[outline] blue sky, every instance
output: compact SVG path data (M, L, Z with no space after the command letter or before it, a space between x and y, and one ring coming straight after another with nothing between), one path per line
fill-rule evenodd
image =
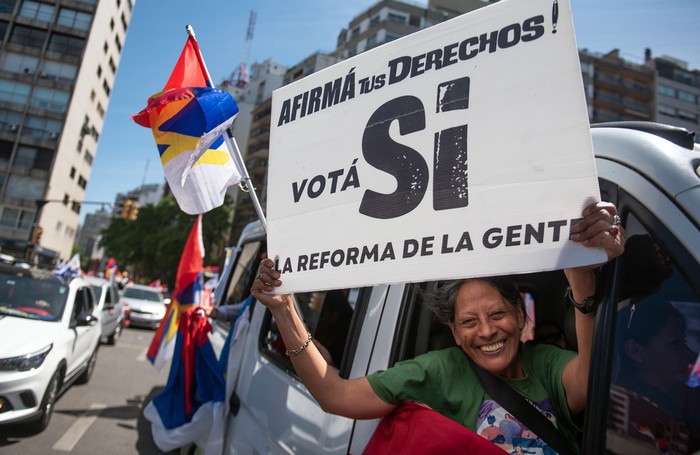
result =
M144 107L149 96L163 88L186 40L185 25L192 24L213 81L217 85L236 68L243 52L245 35L250 11L256 10L257 19L248 59L249 63L271 59L290 67L318 50L331 51L335 48L338 32L356 16L374 4L378 0L200 0L195 8L193 0L169 0L165 2L149 0L136 0L135 7L86 193L85 200L112 202L117 192L126 192L144 183L163 183L164 176L151 132L133 123L129 117ZM578 47L603 53L618 47L623 58L636 62L642 62L645 48L651 48L653 56L667 55L689 62L689 69L700 69L700 25L700 0L570 0ZM98 206L84 205L81 217L96 210ZM416 4L426 5L428 0L414 0Z

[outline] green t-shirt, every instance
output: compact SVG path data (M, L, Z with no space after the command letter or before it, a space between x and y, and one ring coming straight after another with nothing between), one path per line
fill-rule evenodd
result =
M389 403L398 404L404 401L412 401L424 404L481 435L507 450L519 447L528 448L529 453L552 453L539 440L486 394L462 349L456 346L437 351L432 351L412 359L399 362L388 370L376 372L368 376L370 384L379 397ZM579 428L571 419L561 378L564 365L577 354L551 345L539 345L525 344L521 346L522 362L525 378L516 380L504 379L506 383L538 407L558 428L575 452L579 452L576 435Z

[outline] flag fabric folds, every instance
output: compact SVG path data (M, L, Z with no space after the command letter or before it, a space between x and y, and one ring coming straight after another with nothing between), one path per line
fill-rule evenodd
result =
M505 453L503 449L476 433L424 405L412 402L404 402L394 411L382 419L364 450L363 455L406 454L436 455L449 454L468 454L501 455Z
M152 340L147 353L147 357L158 370L162 370L173 355L180 314L192 306L198 305L200 301L202 285L204 248L202 242L201 220L202 216L198 215L195 221L186 242L177 271L175 287L170 304Z
M117 265L113 257L110 257L106 265L105 272L105 278L112 280L115 280L120 277L120 273Z
M225 421L225 384L222 371L207 335L211 330L211 326L205 314L201 309L191 306L180 315L179 327L173 360L167 384L162 392L145 407L144 416L151 422L154 441L161 450L166 452L195 443L205 454L221 454L223 446L224 426L220 423Z
M71 278L82 274L80 266L80 260L79 253L76 253L71 259L60 264L54 269L52 273L60 277L65 280L69 280Z
M204 213L223 204L226 188L241 182L241 174L228 150L222 135L232 124L238 112L238 107L231 94L213 88L194 38L190 36L176 65L163 91L149 98L147 107L131 118L138 124L151 129L160 154L161 161L168 184L181 209L188 214Z

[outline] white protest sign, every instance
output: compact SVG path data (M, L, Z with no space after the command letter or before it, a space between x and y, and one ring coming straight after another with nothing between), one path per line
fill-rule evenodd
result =
M587 204L600 200L582 81L569 3L565 0L506 0L429 28L361 54L273 92L268 184L268 255L276 260L284 282L278 292L297 292L390 283L542 271L605 261L604 253L569 242L569 228Z

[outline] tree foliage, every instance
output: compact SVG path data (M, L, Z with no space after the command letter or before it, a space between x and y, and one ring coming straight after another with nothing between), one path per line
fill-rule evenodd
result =
M121 270L129 268L133 279L146 284L158 278L172 290L174 287L176 274L182 252L196 217L182 212L178 206L173 196L169 195L161 200L158 205L148 205L140 208L137 219L132 221L116 218L103 230L100 244L105 250L106 256L113 257ZM204 265L220 266L223 261L223 252L230 227L231 211L230 202L227 197L224 205L203 215L202 224L202 233L205 252Z

